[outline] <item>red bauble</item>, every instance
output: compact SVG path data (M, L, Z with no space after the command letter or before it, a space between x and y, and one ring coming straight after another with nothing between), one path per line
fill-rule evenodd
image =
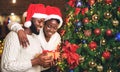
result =
M108 4L112 4L112 1L114 0L105 0L105 3Z
M105 51L104 53L103 51L102 57L105 59L109 59L111 55L109 51Z
M96 35L100 35L101 34L101 30L98 28L97 27L94 31L94 32Z
M91 36L91 30L84 30L84 35L88 37Z
M119 13L120 11L120 5L117 10Z
M112 34L112 32L109 28L107 31L106 29L106 34L107 36L111 36Z
M88 17L87 17L83 19L83 23L86 24L90 23L89 22L89 21Z
M95 0L88 0L89 5L92 6L94 3L95 5Z
M97 43L93 41L89 43L89 48L93 50L97 48Z

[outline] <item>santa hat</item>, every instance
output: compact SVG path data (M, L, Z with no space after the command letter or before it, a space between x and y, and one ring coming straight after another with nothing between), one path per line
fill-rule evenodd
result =
M47 17L46 13L46 9L44 5L42 4L30 4L28 8L27 13L26 22L24 24L25 27L28 28L31 26L31 18L46 18Z
M60 9L56 7L48 6L46 8L46 14L49 16L44 20L49 20L53 18L58 19L60 22L58 28L60 28L61 27L63 22L62 17L62 15Z

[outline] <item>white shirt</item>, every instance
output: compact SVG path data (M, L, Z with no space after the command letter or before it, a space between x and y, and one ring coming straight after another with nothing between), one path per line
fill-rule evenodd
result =
M11 31L6 37L4 43L4 45L5 43L2 57L1 62L1 64L2 72L40 72L42 67L38 66L36 66L32 67L31 60L32 59L34 58L36 54L40 54L42 51L41 47L40 42L36 37L38 37L34 34L30 35L27 35L30 45L26 48L24 48L20 45L19 40L17 34L17 33Z
M61 38L59 34L57 32L51 36L50 40L47 42L44 35L43 28L40 30L40 34L38 36L39 41L40 39L41 48L43 48L45 50L50 50L48 51L56 50L57 46L61 43Z

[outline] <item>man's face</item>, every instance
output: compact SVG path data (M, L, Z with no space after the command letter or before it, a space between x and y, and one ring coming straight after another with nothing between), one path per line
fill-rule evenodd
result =
M55 32L57 32L59 24L58 24L57 20L51 19L53 20L50 20L46 21L45 26L44 24L44 28L43 26L45 36L50 38Z
M30 28L32 32L38 35L40 30L43 26L44 24L44 20L46 19L42 18L38 19L39 18L32 18L32 22L31 20L32 24Z

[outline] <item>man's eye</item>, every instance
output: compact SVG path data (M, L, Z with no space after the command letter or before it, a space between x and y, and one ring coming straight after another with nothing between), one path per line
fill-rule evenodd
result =
M48 25L46 26L50 28L52 26Z

